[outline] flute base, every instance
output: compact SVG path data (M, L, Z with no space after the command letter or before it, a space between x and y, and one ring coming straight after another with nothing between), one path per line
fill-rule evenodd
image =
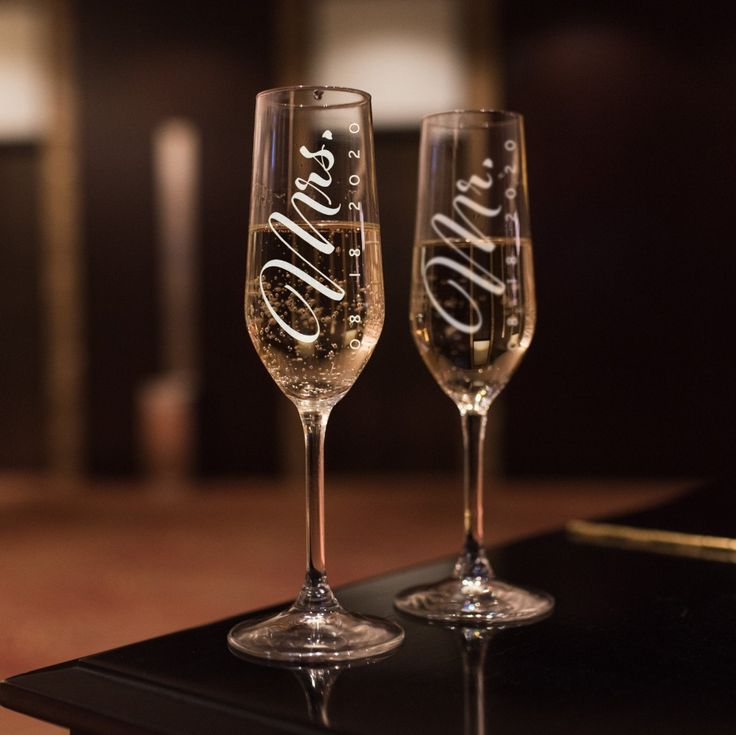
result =
M311 664L354 660L380 656L400 645L404 637L404 630L397 624L385 619L351 613L343 609L327 587L326 599L317 604L309 590L303 590L293 606L275 616L259 622L245 621L232 628L228 635L228 645L237 654L276 661Z
M452 577L431 585L408 589L399 594L394 601L395 607L404 613L429 620L448 623L463 623L471 626L504 627L535 622L550 614L554 606L554 599L545 593L529 590L509 584L495 578L483 580Z

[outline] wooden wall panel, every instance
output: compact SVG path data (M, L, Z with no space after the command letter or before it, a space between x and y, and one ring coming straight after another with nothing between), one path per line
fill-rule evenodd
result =
M515 472L579 474L710 475L732 468L736 435L733 419L736 397L729 321L736 308L732 283L736 262L730 214L736 194L736 96L736 55L733 42L734 6L724 2L709 3L707 12L689 3L580 3L505 2L508 104L526 114L532 215L539 296L539 323L534 342L509 394L509 463Z
M211 4L137 1L111 5L79 0L82 165L89 353L88 387L90 468L102 472L127 472L136 468L138 459L135 399L140 385L159 370L153 195L151 164L151 135L155 125L168 116L184 116L197 125L202 135L201 228L201 377L199 470L267 472L275 467L273 397L249 389L249 376L261 368L248 342L242 317L242 287L246 236L254 94L270 84L270 8L248 3Z
M43 323L39 277L40 240L39 223L39 171L40 153L38 145L2 143L0 147L0 449L0 467L18 469L41 468L46 460L43 358Z

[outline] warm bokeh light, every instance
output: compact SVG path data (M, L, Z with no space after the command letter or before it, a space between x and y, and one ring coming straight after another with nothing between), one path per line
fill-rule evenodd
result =
M319 31L319 42L315 43L307 68L310 83L332 84L369 90L373 98L374 122L377 128L416 127L420 118L429 110L453 109L466 106L466 73L462 34L456 3L446 0L323 0L315 4L312 28Z
M40 137L46 128L48 116L48 83L45 60L47 35L47 22L43 3L2 0L0 4L0 141L30 140Z

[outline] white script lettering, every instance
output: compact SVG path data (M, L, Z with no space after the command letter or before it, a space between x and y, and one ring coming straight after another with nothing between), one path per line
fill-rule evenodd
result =
M332 206L332 201L325 190L333 181L329 173L334 165L334 155L323 145L321 149L312 152L302 145L299 151L303 157L316 163L321 169L324 175L312 171L307 179L297 178L294 185L300 190L291 196L291 205L299 216L301 223L296 222L282 213L274 212L269 216L268 225L275 236L310 269L324 280L319 280L302 268L282 259L272 259L264 264L260 272L260 291L269 312L284 331L299 342L312 344L319 337L320 327L318 319L303 294L288 283L284 287L297 298L310 314L315 326L314 331L304 333L291 326L278 312L277 305L271 303L264 287L264 276L270 269L279 269L294 276L307 286L314 288L318 293L338 303L345 297L345 291L292 245L284 236L284 228L320 253L328 255L334 251L334 246L314 227L305 213L298 205L305 205L322 216L334 216L340 211L341 205ZM305 192L308 187L323 198L319 201ZM332 140L332 135L326 130L322 137Z
M454 197L452 207L462 223L443 213L435 213L431 219L432 228L442 241L466 261L468 265L445 256L435 256L427 260L424 251L422 255L422 277L426 293L433 307L448 324L466 334L474 334L482 327L483 319L478 303L465 287L452 278L447 280L447 284L463 296L471 308L473 316L469 322L458 319L447 310L433 292L428 279L429 269L444 267L475 284L489 293L500 295L506 290L504 282L478 263L452 240L453 237L489 253L495 249L495 244L468 216L468 211L490 218L496 217L502 210L502 206L492 208L484 206L467 195L467 191L489 190L493 184L490 171L485 179L473 174L469 180L458 180L455 185L461 193ZM482 162L485 168L491 169L494 163L487 158Z

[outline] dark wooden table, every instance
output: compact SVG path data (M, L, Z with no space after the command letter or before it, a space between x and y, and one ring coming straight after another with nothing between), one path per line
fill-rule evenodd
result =
M451 735L457 733L600 735L721 734L736 732L736 545L713 558L697 558L698 538L691 547L626 540L620 545L601 536L595 544L561 531L494 549L491 556L499 576L551 592L558 602L553 616L533 626L496 632L491 637L424 624L400 617L408 635L402 648L384 661L338 671L295 671L247 662L230 654L225 643L226 632L243 615L14 677L0 684L0 704L62 726L79 735L228 735L333 732L356 735ZM736 485L721 481L658 509L615 520L616 524L736 537ZM393 617L392 596L402 588L438 578L449 570L448 560L386 575L341 589L342 603L359 611Z

